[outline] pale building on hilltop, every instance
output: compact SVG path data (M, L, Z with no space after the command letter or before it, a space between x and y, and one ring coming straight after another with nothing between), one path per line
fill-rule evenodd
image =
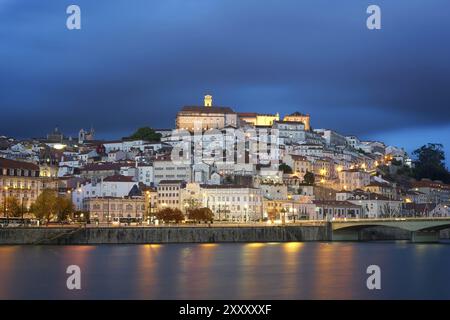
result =
M206 95L204 99L204 106L185 106L177 113L176 122L176 129L183 129L189 131L200 130L202 131L210 129L222 129L228 126L237 127L239 126L237 114L230 107L223 107L213 106L212 101L212 96Z
M279 137L284 144L288 143L301 142L306 141L305 124L303 122L287 121L274 121L272 128L278 130Z
M316 129L313 131L321 135L325 140L327 144L327 145L334 146L345 146L347 145L347 141L346 137L332 130L326 129Z
M273 114L262 114L250 112L245 112L243 113L238 113L238 116L241 123L253 126L272 126L275 122L280 120L280 118L279 113Z
M287 115L283 118L283 121L296 122L301 122L305 125L305 129L306 131L310 131L311 130L310 121L310 115L308 114L303 114L299 112L294 112L293 114Z

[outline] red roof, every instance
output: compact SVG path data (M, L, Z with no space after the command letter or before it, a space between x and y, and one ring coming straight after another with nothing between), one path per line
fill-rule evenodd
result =
M31 170L37 171L39 170L39 166L35 164L28 162L17 161L8 159L0 158L0 168L14 169L18 169Z
M132 176L114 175L115 176L110 176L105 178L103 181L106 182L133 182L133 178Z

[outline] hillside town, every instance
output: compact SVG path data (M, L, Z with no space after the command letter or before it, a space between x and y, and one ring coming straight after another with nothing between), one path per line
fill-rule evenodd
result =
M80 129L77 137L66 136L58 126L43 138L17 139L5 136L0 136L0 215L4 217L17 216L35 218L33 207L46 191L71 201L70 209L66 210L62 220L104 224L127 220L146 225L156 225L173 219L161 217L160 212L178 212L177 222L192 220L191 213L205 211L213 216L205 220L227 223L293 223L304 220L363 219L391 218L395 217L450 216L450 185L436 180L411 178L403 173L413 169L414 162L403 148L387 145L380 141L364 141L353 135L347 136L330 129L314 129L314 117L299 112L283 115L252 112L238 112L230 107L215 106L211 95L205 95L202 105L182 107L177 114L174 128L159 129L141 128L135 135L113 141L97 140L94 128ZM55 212L44 217L48 220L61 220L61 215ZM139 131L151 133L146 136L139 136Z

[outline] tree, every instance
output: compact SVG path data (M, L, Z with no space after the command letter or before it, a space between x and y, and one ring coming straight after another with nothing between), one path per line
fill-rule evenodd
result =
M60 222L66 221L71 214L74 210L74 206L71 200L71 199L63 197L57 197L55 204L56 208L55 209L57 216L57 220Z
M268 219L273 223L276 218L278 214L278 211L275 209L270 209L272 210L268 211Z
M204 208L198 208L192 209L188 211L188 218L195 221L212 221L213 219L213 215L212 211L208 208Z
M284 163L283 163L279 165L279 170L281 171L285 174L292 174L293 171L291 167L288 165Z
M304 176L304 178L303 178L305 183L309 185L313 185L315 181L315 178L314 173L307 171Z
M49 189L45 189L37 198L35 202L31 207L31 211L37 219L49 221L54 217L57 211L56 203L57 201L57 195L55 191Z
M138 139L150 141L160 141L161 137L161 135L160 133L156 133L155 130L149 127L142 127L138 129L136 129L138 130L129 137L129 138L134 139Z
M10 197L6 197L5 202L6 200L6 207L8 216L13 217L17 217L21 216L21 206L17 197L11 196Z
M445 155L442 144L429 143L417 149L412 153L415 158L415 166L413 172L414 177L419 180L423 178L428 178L432 180L440 180L446 183L450 183L450 174L445 166Z
M178 223L184 220L184 215L179 209L165 208L156 213L157 220L161 220L165 222L174 222Z

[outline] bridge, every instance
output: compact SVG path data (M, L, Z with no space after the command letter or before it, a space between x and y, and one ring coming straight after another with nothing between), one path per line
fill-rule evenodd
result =
M332 240L343 241L347 240L349 241L353 240L354 241L361 240L361 231L368 228L375 227L383 227L396 228L410 232L412 242L435 242L439 241L439 234L440 230L450 228L450 217L426 217L424 218L400 218L378 219L350 219L334 220L331 222Z

